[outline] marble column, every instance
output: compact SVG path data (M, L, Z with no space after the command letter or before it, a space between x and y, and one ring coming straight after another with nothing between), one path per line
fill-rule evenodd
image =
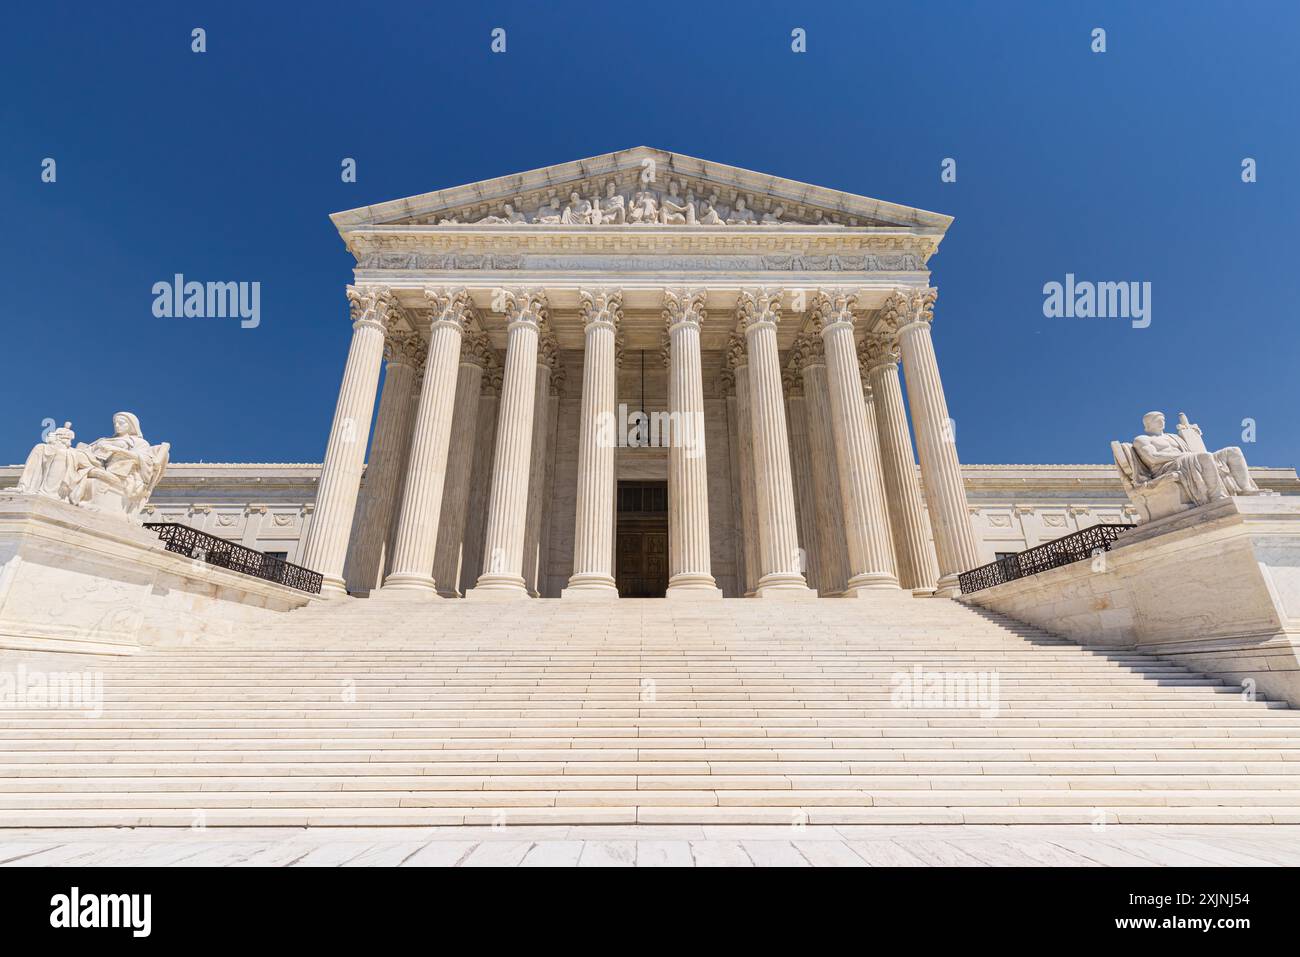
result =
M778 290L741 290L738 307L739 320L745 333L748 354L754 445L754 471L757 507L761 575L755 593L760 598L816 598L816 593L808 587L801 569L802 563L796 522L788 436L785 418L776 330L780 319L781 295Z
M949 416L932 340L930 327L937 290L930 288L900 290L890 297L884 308L886 323L898 335L913 423L916 434L925 496L933 528L940 576L936 593L943 598L958 594L957 578L960 573L978 566L981 562L972 527L955 444L954 424Z
M466 548L465 543L471 482L476 446L479 442L478 425L484 370L491 362L491 347L486 335L481 332L468 332L463 342L456 388L455 407L433 570L433 575L440 595L447 598L460 597Z
M665 290L663 314L669 340L668 412L672 431L669 449L669 579L666 595L670 598L722 598L722 593L711 573L711 555L708 504L708 479L699 329L706 318L704 290Z
M844 593L845 597L869 597L872 591L897 592L898 586L880 477L880 464L874 431L869 431L854 338L852 309L857 299L852 295L838 291L817 294L814 305L825 355L833 434L847 550L849 574Z
M536 371L540 328L546 314L545 299L539 291L518 290L500 293L507 318L507 346L498 417L483 561L484 568L475 588L466 595L468 599L528 598L522 571L535 412Z
M477 417L479 425L472 469L460 583L461 590L467 597L485 566L484 549L491 482L491 472L494 459L500 393L504 373L493 352L493 362L484 372Z
M383 578L385 561L391 551L395 519L400 501L413 420L412 397L415 390L416 369L423 362L424 344L415 332L390 332L385 341L386 366L369 458L355 512L344 576L350 593L364 595L379 587Z
M546 511L545 488L548 460L551 449L550 439L553 427L549 397L558 357L558 345L544 323L539 332L537 364L534 385L534 426L529 471L527 515L525 521L523 574L526 591L533 597L540 597L541 547L543 516Z
M730 511L733 529L733 543L735 575L735 587L738 594L744 595L745 591L744 518L741 496L741 487L739 465L739 446L738 415L735 391L735 372L724 363L724 367L719 374L720 388L725 400L728 428L728 448L731 501L732 507Z
M928 521L916 472L916 464L907 421L898 368L899 357L896 339L890 334L868 333L860 347L860 357L873 395L883 474L900 585L918 596L933 595L938 574Z
M618 598L613 569L615 512L615 450L618 442L616 414L616 337L622 314L620 291L598 290L594 292L582 290L580 298L584 327L584 352L579 433L573 568L567 587L562 591L562 598Z
M820 539L817 516L817 497L815 493L811 465L812 455L808 432L808 419L802 377L796 362L788 365L783 373L792 462L792 474L796 505L797 530L804 552L804 570L809 586L815 590L819 589L821 580Z
M347 293L353 325L353 333L318 486L311 524L300 564L323 575L322 597L346 597L346 586L343 574L381 370L385 339L391 321L401 309L387 286L362 287L348 286Z
M426 367L414 429L390 572L381 590L381 596L435 599L439 597L432 573L444 490L463 335L473 307L466 289L425 289L426 300L432 312Z
M806 334L796 338L792 359L802 371L809 450L819 548L817 590L821 596L837 596L843 594L850 573L841 489L839 479L829 387L823 343L817 335Z
M739 589L746 598L755 594L760 573L757 500L754 483L753 446L753 431L750 401L749 362L744 336L732 333L727 344L727 362L734 375L738 462L738 480L740 488L740 505L742 520L737 532L741 535L744 559L744 579L738 583Z

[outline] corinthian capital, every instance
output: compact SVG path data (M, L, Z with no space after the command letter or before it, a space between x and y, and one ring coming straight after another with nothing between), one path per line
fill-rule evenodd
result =
M461 362L473 364L487 370L493 364L495 357L491 345L490 338L484 333L472 330L467 332L462 342L461 353Z
M540 327L547 317L547 303L544 293L540 290L516 289L518 290L500 290L494 294L493 308L506 314L508 324L525 323Z
M767 326L773 327L780 322L783 292L778 289L764 288L741 290L738 296L737 307L737 321L746 332L752 329Z
M891 333L868 333L863 339L858 347L860 366L864 371L876 366L896 364L899 360L899 350L897 336Z
M584 330L594 325L616 329L623 319L621 290L599 289L589 291L584 289L579 291L580 306L584 323Z
M698 327L706 318L705 304L706 294L704 290L682 288L677 290L667 289L664 293L664 304L662 314L668 330L680 324L689 324Z
M816 291L811 304L819 330L824 332L827 328L839 323L847 323L851 325L853 321L853 308L857 305L858 299L856 293L850 290L832 288Z
M435 326L442 324L452 324L463 330L473 313L473 305L467 290L463 288L444 288L426 287L423 291L425 300L431 311L431 323Z
M374 285L362 286L348 285L346 291L350 313L354 328L364 325L372 325L383 331L387 329L391 321L401 314L401 308L388 285Z
M420 364L423 341L417 333L390 330L385 338L384 347L384 357L387 362L391 363L408 365L414 368Z
M802 333L795 339L792 349L791 364L802 371L811 365L826 365L824 346L819 336L807 333Z
M733 332L728 337L724 350L724 362L726 367L733 370L748 364L746 343L743 336Z
M937 289L930 287L919 289L915 288L899 289L890 295L882 308L882 314L887 327L896 332L918 323L928 323L933 321L933 309L937 294Z

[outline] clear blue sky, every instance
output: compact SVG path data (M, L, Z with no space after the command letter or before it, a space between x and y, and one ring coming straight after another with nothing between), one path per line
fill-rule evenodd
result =
M320 461L350 333L343 291L352 263L327 217L330 212L643 144L950 214L956 219L931 267L940 293L934 334L962 458L968 462L1106 462L1109 438L1134 435L1147 408L1190 412L1213 446L1239 444L1243 417L1257 420L1257 443L1243 447L1253 464L1297 464L1297 256L1300 3L875 2L426 3L25 3L6 10L0 46L0 209L5 210L4 335L0 355L0 461L21 461L47 418L72 421L83 439L104 433L118 407L138 411L150 439L172 441L176 461ZM262 325L247 331L231 320L155 319L150 288L178 271L192 278L262 282ZM1083 279L1152 282L1152 323L1044 318L1042 285L1070 272ZM492 27L507 29L507 54L488 51ZM340 182L340 160L358 159L358 183ZM1258 160L1258 183L1241 183L1242 157ZM190 30L207 29L208 53L190 52ZM790 52L792 28L807 30L808 53ZM940 182L942 158L957 159L958 182ZM1090 31L1106 28L1108 52L1092 54ZM57 159L57 183L40 182L43 158Z

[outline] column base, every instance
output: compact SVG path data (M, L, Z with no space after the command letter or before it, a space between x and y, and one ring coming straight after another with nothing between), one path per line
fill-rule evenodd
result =
M377 600L433 601L441 599L432 576L423 576L404 574L393 574L386 579L380 589L371 592L371 598Z
M675 600L714 600L723 598L723 591L716 586L715 580L710 576L683 575L670 579L664 598Z
M866 597L900 591L896 577L882 572L872 572L854 576L849 579L843 592L842 597L854 598L859 597Z
M615 581L612 577L595 574L588 575L575 575L570 578L568 586L561 590L561 599L580 600L617 600L619 597Z
M936 591L934 587L917 587L910 590L913 598L929 598L934 597Z
M773 573L773 574L761 576L754 597L762 599L815 600L819 597L818 592L808 586L802 575L795 573Z
M322 598L331 599L349 598L343 578L324 577L320 594Z
M955 572L941 577L936 584L934 597L947 598L954 598L961 594L960 587L958 583L958 576Z
M521 576L485 575L478 580L477 585L466 592L466 599L479 601L506 600L527 600L531 597Z
M865 587L849 587L839 596L846 599L854 599L874 601L891 601L899 599L911 600L911 593L896 586L884 587L878 585Z

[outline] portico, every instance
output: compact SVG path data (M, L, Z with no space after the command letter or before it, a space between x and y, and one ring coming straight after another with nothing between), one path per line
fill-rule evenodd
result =
M952 594L957 574L979 563L930 328L936 295L927 267L950 218L643 147L337 214L332 218L358 263L348 293L354 328L302 563L324 574L326 592L424 600L443 598L615 600L619 597L619 485L664 483L667 512L666 596L673 599L853 597L868 601L909 594ZM907 421L908 406L920 453L920 487ZM631 442L623 426L622 405L635 411Z

